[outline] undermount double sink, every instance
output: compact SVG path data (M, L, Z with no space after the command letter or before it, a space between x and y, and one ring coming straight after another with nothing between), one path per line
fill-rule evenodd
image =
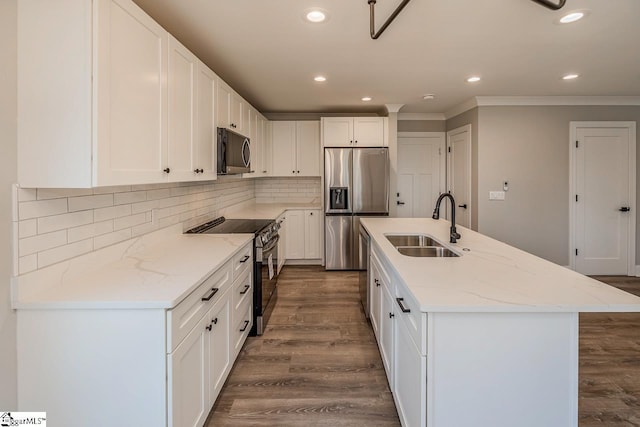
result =
M419 257L459 257L459 255L451 250L445 247L440 243L427 235L417 234L395 235L391 234L385 236L390 243L397 249L399 253L406 256Z

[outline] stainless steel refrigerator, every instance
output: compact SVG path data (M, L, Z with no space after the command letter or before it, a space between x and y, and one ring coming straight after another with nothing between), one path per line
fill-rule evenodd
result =
M389 161L387 148L325 148L324 154L325 174L325 261L327 270L366 270L365 254L360 255L359 244L359 226L360 218L366 216L387 216L389 195Z

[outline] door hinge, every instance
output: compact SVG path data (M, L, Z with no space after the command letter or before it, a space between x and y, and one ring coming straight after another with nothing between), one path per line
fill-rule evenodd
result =
M578 250L576 247L575 251L575 255L578 256Z
M579 197L576 193L575 197L575 201L578 202L579 198Z
M576 147L577 149L579 146L579 141L577 140L575 141Z

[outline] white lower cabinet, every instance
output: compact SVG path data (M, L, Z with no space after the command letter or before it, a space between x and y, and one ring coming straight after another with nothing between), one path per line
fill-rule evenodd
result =
M404 286L390 275L375 247L372 247L370 261L370 318L378 343L381 356L402 426L407 427L426 427L427 377L426 328L426 314L419 311L417 305L408 295Z
M288 232L286 217L286 212L278 217L276 221L280 226L279 233L278 250L277 269L278 274L284 265L287 257L287 248L286 244Z
M18 310L18 410L46 409L51 424L70 427L109 426L113 421L103 414L118 414L127 418L126 424L177 427L202 427L252 326L252 240L239 250L172 309L155 308L39 309Z
M310 210L288 210L286 213L287 229L286 236L286 256L288 260L297 260L320 259L322 255L323 242L322 241L322 214L320 209L312 209Z

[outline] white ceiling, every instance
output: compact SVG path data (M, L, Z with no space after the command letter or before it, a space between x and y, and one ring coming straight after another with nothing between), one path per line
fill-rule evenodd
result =
M412 0L378 40L371 40L369 34L369 7L366 0L133 0L180 40L261 112L385 112L384 104L405 104L401 113L443 113L475 96L554 96L640 95L640 0L569 0L561 11L552 11L530 0ZM314 6L327 10L331 17L323 24L309 24L302 19L303 11ZM378 0L376 7L377 29L401 0ZM576 23L561 25L555 23L561 16L575 9L587 9L590 15ZM580 73L578 80L564 82L560 76L570 72ZM465 81L469 75L479 75L483 80L473 85ZM422 101L422 94L435 93L436 100ZM320 84L312 80L319 73L329 80ZM374 98L367 104L359 99L366 95Z

